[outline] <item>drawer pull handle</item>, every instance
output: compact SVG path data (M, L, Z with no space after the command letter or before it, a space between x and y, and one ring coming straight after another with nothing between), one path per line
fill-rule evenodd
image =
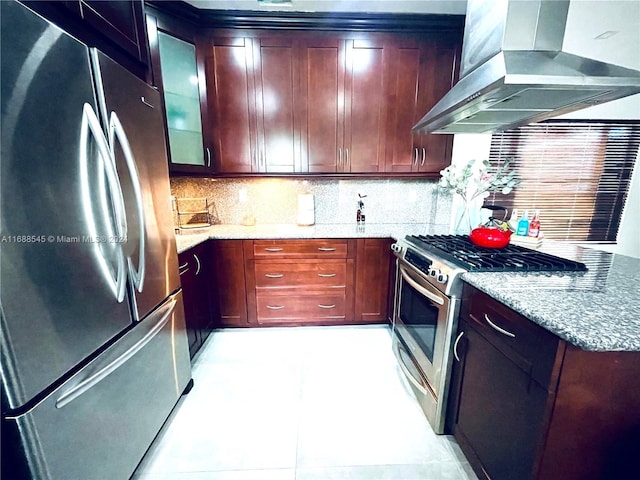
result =
M337 248L322 247L318 247L318 251L327 252L335 251L336 249Z
M515 338L515 334L512 333L505 330L493 323L490 319L487 314L484 314L484 317L488 324L497 331L505 335L510 337Z
M188 267L189 263L188 265L188 262L185 263L179 266L179 269L183 269Z
M325 278L329 278L334 277L338 274L334 273L330 274L318 273L317 275L320 277Z
M285 306L283 305L267 305L266 308L272 310L280 310L285 308Z
M266 276L264 277L271 278L280 278L284 277L284 274L280 273L276 273L272 274L273 273L268 273L264 275Z
M329 305L318 304L319 309L320 308L327 309L331 309L336 307L336 305L335 304Z
M264 249L269 252L279 252L283 250L283 248L279 247L268 247Z
M457 350L458 345L461 339L464 334L464 332L460 332L455 341L453 348L453 354L455 358L459 363L460 361L460 359Z

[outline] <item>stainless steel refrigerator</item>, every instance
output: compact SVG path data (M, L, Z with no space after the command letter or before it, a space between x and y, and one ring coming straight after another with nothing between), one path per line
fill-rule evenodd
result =
M191 376L174 234L160 97L159 93L95 49L90 49L19 3L1 1L1 50L0 287L2 403L2 477L71 480L129 478L189 383Z

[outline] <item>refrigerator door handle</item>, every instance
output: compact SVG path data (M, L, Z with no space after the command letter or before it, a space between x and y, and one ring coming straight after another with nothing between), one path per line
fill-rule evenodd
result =
M162 330L169 320L176 306L179 293L170 297L168 301L154 313L151 315L160 317L143 337L115 358L108 356L94 368L89 376L61 394L56 401L56 408L63 408L77 398L92 388L106 378L112 373L122 366L142 349Z
M135 288L141 293L144 287L145 269L145 245L146 227L144 206L138 169L125 131L120 121L116 112L112 111L109 118L109 142L111 151L115 156L115 141L117 139L122 149L132 182L139 222L139 256L137 269L133 266L131 258L127 259L132 280Z
M115 224L116 232L115 236L121 238L126 236L126 221L123 195L118 179L114 160L96 114L90 104L85 103L83 108L80 149L79 153L82 196L84 200L82 206L86 223L89 230L89 238L93 239L94 254L103 273L113 292L116 299L119 303L123 301L126 293L126 270L124 254L121 244L117 245L116 253L117 263L117 271L114 273L109 265L109 260L105 255L101 248L100 242L96 241L99 237L96 227L96 220L91 201L91 190L96 188L90 181L88 168L90 159L87 154L87 146L91 135L96 145L103 164L109 194L114 205ZM110 202L103 185L98 185L97 190L102 193L101 201L104 209L109 209Z

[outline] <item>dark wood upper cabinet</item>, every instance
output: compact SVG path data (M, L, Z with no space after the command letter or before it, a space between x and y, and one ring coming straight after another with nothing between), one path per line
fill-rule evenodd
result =
M301 159L302 169L310 173L335 173L342 169L342 165L339 161L343 142L344 110L344 79L345 75L344 56L344 41L339 38L332 38L310 35L300 40L300 96L301 104L300 115Z
M345 117L343 160L343 171L353 173L374 173L384 170L384 149L386 138L385 125L387 109L385 105L385 92L389 51L383 40L346 40Z
M202 103L205 143L212 146L214 174L226 175L265 174L273 175L314 174L389 176L437 176L439 170L450 163L452 135L411 135L411 128L449 89L457 75L456 65L463 24L463 16L346 15L329 20L320 14L290 13L203 11L172 2L148 1L149 9L160 9L191 23L203 33L198 50L206 76L206 102Z
M145 21L143 0L126 0L106 1L84 0L66 0L64 1L23 1L27 6L89 46L97 48L140 78L146 81L150 81L149 62L149 51Z
M453 135L433 134L412 134L411 127L442 98L455 82L458 57L458 47L453 43L441 40L407 39L396 41L391 47L390 73L392 77L388 99L393 105L390 109L388 125L388 142L386 154L386 171L392 173L437 173L450 163Z
M249 37L238 36L213 36L205 46L208 108L212 126L209 133L213 141L216 171L228 173L251 173L257 170L256 154L257 150L255 88L253 70L253 56L252 41Z
M169 160L169 169L171 174L189 174L210 175L215 172L214 155L209 139L205 135L209 130L205 71L199 30L192 25L175 19L148 8L146 18L151 60L152 82L163 94L163 107L167 137L167 149Z
M81 16L87 23L101 32L133 57L145 64L148 64L148 52L147 48L143 2L139 1L99 1L81 0L79 3Z
M270 173L286 173L301 172L298 132L294 123L298 77L298 60L294 38L260 36L253 41L257 121L257 149L258 171Z

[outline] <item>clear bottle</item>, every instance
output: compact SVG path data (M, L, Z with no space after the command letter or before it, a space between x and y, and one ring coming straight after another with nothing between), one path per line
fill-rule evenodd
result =
M517 208L513 208L511 215L507 223L510 229L515 232L517 230L519 218L519 213Z
M517 230L516 231L516 235L521 236L527 236L529 229L529 221L528 217L529 213L526 209L522 217L518 222Z
M529 225L528 236L531 237L537 237L539 236L540 228L540 223L539 216L540 212L539 210L535 210L533 217Z

